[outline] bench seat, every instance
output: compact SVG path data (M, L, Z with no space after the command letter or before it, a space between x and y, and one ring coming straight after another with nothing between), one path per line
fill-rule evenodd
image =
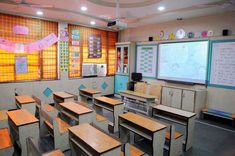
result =
M59 131L61 134L67 131L69 127L70 129L71 126L61 119L57 117L57 118L54 119L58 122L59 127ZM51 124L49 123L51 122L45 121L44 121L47 126L51 129L53 129L53 125Z
M8 129L9 128L1 128L0 131L0 154L1 156L5 156L12 155L13 153L13 146L10 135Z
M179 132L175 131L174 134L174 139L178 139L179 137L183 136L183 134ZM168 140L170 140L170 132L168 131L167 130L165 138Z

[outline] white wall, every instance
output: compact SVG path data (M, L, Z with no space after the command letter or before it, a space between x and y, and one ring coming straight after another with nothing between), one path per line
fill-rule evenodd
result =
M235 12L231 12L229 13L219 14L211 16L202 17L184 20L182 21L175 21L164 23L151 25L135 28L127 29L119 33L120 38L119 39L120 42L129 41L148 41L149 36L157 36L162 29L166 33L176 32L179 28L183 28L187 32L201 32L207 30L213 30L215 36L221 36L223 29L230 29L235 35ZM207 89L208 93L207 100L207 105L208 107L217 109L233 113L235 113L235 90L219 88L209 87ZM200 88L206 88L203 86L189 86L174 84L170 84L165 82L152 79L144 79L147 81L152 83L163 84L187 87Z
M48 87L54 91L54 92L59 91L66 91L78 95L79 91L78 87L82 84L88 88L92 88L103 92L101 93L104 95L114 94L114 78L113 76L107 77L99 77L79 79L75 79L69 80L66 73L61 73L61 78L60 80L50 81L34 81L30 82L14 83L4 83L0 84L0 109L12 109L16 108L15 103L15 96L14 94L16 88L20 94L27 95L31 95L33 94L37 96L42 100L43 100L48 103L53 103L53 96L46 97L43 93L44 90ZM104 82L109 86L104 90L101 86Z

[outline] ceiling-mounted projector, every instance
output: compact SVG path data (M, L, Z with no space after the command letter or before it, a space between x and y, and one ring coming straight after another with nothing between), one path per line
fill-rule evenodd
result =
M107 27L109 28L117 31L122 30L126 28L127 28L127 23L122 22L118 20L114 20L116 21L112 21L108 22Z

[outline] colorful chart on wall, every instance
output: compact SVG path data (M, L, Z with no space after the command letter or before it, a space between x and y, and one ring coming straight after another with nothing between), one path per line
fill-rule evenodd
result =
M136 72L141 73L142 73L143 77L145 77L156 78L157 60L157 45L140 45L142 46L137 46L137 57Z
M101 58L102 56L101 40L101 36L99 35L90 35L88 39L88 58Z
M69 61L68 54L68 42L66 41L60 41L59 45L60 47L60 71L64 71L67 72L68 70L68 59Z
M24 74L28 72L28 68L27 57L25 56L16 56L15 59L15 68L16 74Z
M70 70L71 74L77 74L79 73L80 59L80 30L78 29L73 29L72 32L71 37L72 41L71 39L71 45L69 50L70 52L69 56L70 60Z
M235 90L235 40L228 40L224 41L212 41L211 44L210 70L209 77L209 85L214 86L222 87L227 88L234 88Z

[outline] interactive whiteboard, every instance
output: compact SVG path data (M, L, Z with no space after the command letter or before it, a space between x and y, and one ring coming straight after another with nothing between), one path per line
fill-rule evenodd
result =
M209 84L211 85L215 85L223 87L235 87L235 40L229 40L225 41L212 41L211 46L211 51L210 68L211 68L209 76L210 78Z
M196 41L192 42L185 42L171 43L161 44L159 45L158 60L158 79L160 79L176 81L192 83L198 83L205 84L206 80L207 71L208 53L208 41Z

